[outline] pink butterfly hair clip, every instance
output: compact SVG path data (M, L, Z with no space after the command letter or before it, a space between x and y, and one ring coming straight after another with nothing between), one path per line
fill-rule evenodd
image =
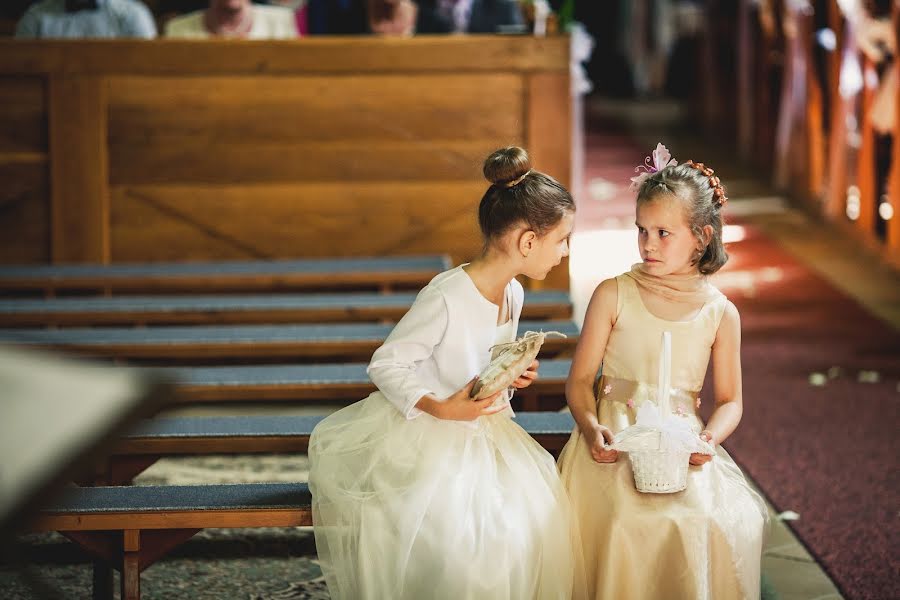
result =
M631 184L630 189L637 189L648 176L661 170L669 166L676 166L678 163L674 160L666 147L662 144L658 143L651 156L646 157L643 164L635 168L635 172L640 173L631 179Z

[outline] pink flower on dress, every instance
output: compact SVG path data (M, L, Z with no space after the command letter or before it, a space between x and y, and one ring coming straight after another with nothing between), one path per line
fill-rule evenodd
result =
M604 394L607 395L612 391L612 386L609 384L607 384L603 389Z
M684 405L679 403L675 409L675 413L679 416L685 416L685 409Z
M635 406L633 398L629 398L626 403L627 407L631 409L634 409Z

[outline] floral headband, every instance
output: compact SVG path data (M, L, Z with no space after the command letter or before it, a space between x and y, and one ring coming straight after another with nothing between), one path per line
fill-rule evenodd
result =
M634 169L639 174L631 178L631 184L630 189L638 189L647 177L667 167L678 165L664 145L658 143L651 156L646 157L643 164ZM714 200L717 206L721 208L727 203L728 199L725 195L724 189L719 178L714 175L714 170L701 163L695 163L690 159L684 165L698 170L708 178L709 185L713 188Z

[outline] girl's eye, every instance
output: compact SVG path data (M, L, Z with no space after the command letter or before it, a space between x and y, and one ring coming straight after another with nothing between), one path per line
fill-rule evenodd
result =
M638 232L641 234L643 234L647 231L644 228L640 227L638 227Z
M671 234L668 231L664 230L660 230L660 237L667 237Z

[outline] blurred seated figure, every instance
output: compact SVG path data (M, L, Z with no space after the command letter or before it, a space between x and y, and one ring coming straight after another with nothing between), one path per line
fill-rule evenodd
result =
M307 0L306 5L310 35L360 34L373 33L383 35L438 34L457 33L493 33L518 29L524 31L525 23L517 0Z
M165 36L177 38L197 38L218 37L256 39L283 39L296 38L300 33L294 11L281 6L262 6L252 4L250 0L210 0L208 8L172 19L165 25Z
M419 11L416 29L417 33L495 33L518 27L524 28L525 23L517 0L417 0Z
M153 16L147 7L138 0L39 0L28 9L17 24L15 37L24 39L31 38L155 38L157 33Z

